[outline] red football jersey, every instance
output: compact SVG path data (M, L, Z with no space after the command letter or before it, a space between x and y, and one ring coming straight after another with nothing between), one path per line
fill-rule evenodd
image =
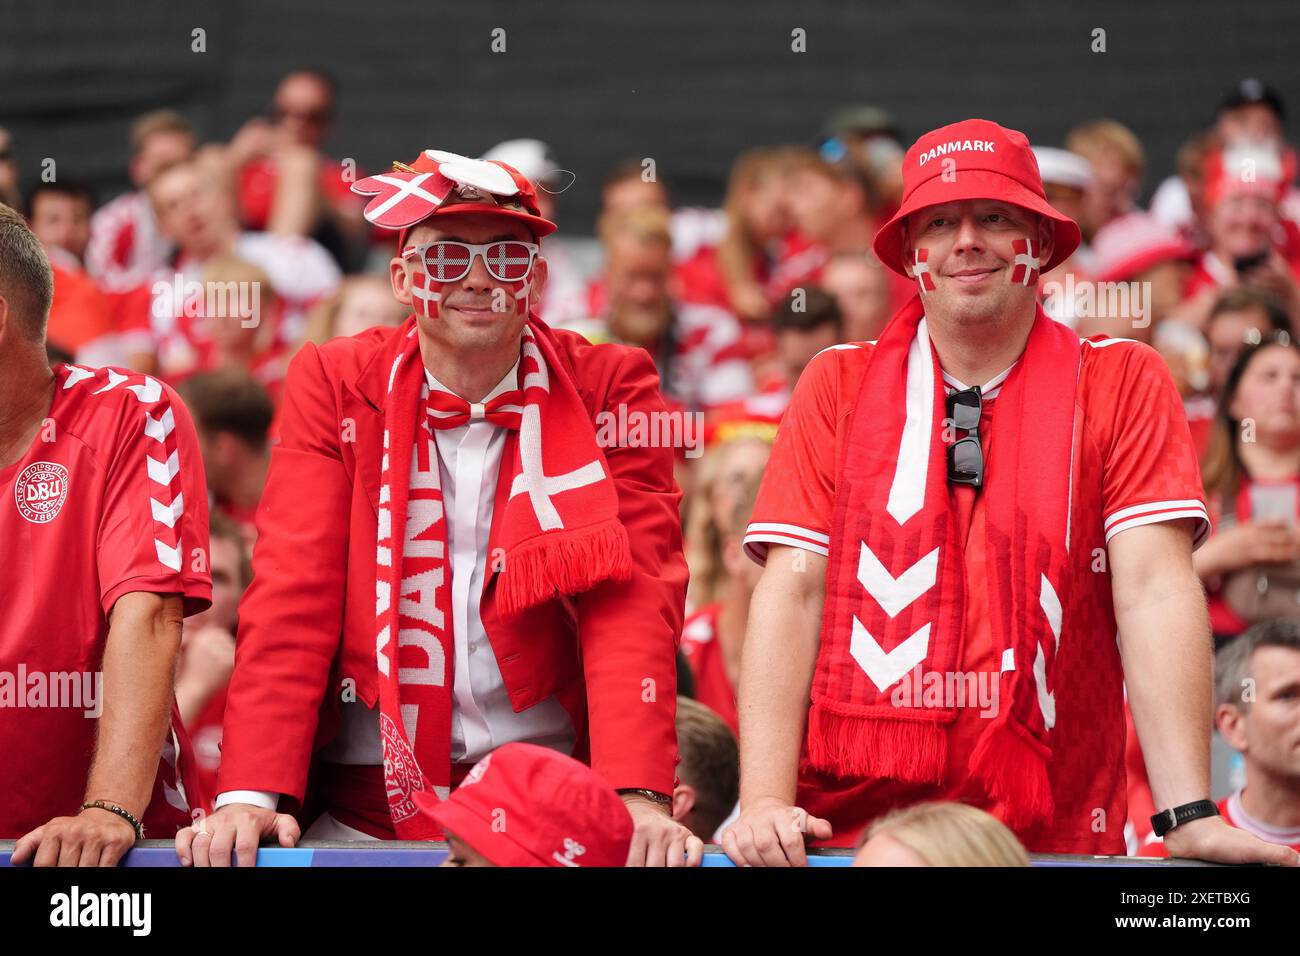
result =
M1081 341L1082 361L1073 460L1070 542L1074 573L1054 675L1056 717L1049 774L1055 799L1055 821L1037 831L1018 834L1033 852L1123 854L1125 811L1123 680L1106 553L1107 542L1121 531L1153 522L1190 518L1196 521L1196 544L1207 538L1210 526L1196 459L1179 395L1158 353L1143 344L1100 337ZM780 427L744 544L749 555L763 562L770 542L827 554L839 463L872 345L857 342L824 350L805 369ZM964 706L948 730L948 775L943 785L904 785L892 780L848 780L817 772L802 761L798 800L810 812L830 819L835 829L834 845L851 844L863 825L892 808L932 799L957 799L991 809L991 802L972 788L966 769L973 746L983 729L980 706ZM970 587L968 597L963 668L991 688L996 684L999 664L979 587ZM982 498L965 485L951 491L967 544L964 561L969 582L985 579ZM1000 377L987 384L981 434L989 470L997 468L997 451L987 443ZM1094 720L1099 699L1106 718Z
M116 368L90 369L71 365L55 367L55 394L48 418L28 452L15 464L0 470L0 541L4 541L0 596L0 751L5 761L5 784L0 790L0 837L15 838L57 816L74 814L85 796L103 691L101 666L113 605L122 594L137 591L183 594L186 614L202 610L211 602L206 491L195 429L184 405L169 388L152 378ZM167 837L191 820L183 776L187 773L188 742L173 709L173 729L166 739L153 799L143 822L150 836Z

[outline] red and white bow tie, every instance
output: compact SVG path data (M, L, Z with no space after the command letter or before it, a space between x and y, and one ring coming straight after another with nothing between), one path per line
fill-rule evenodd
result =
M439 390L430 390L427 405L427 418L429 427L435 429L447 429L454 428L476 421L486 421L500 427L515 430L520 428L523 406L523 394L521 389L513 389L500 394L485 403L471 403L453 393Z

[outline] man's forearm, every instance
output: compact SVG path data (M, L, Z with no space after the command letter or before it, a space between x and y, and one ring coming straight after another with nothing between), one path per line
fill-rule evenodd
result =
M87 782L86 799L114 801L142 818L155 783L160 754L171 716L174 672L181 634L182 605L180 595L161 595L133 592L122 596L114 606L103 659L102 710L99 720L96 751Z
M751 602L738 691L741 750L741 803L744 808L765 797L793 805L796 794L799 756L807 717L811 685L819 645L821 613L824 596L824 558L774 545L769 555L769 565L754 592ZM805 570L791 570L792 565Z
M1212 652L1203 591L1190 572L1186 580L1122 611L1117 608L1121 652L1129 702L1140 742L1156 809L1162 809L1209 797L1209 739L1211 718Z

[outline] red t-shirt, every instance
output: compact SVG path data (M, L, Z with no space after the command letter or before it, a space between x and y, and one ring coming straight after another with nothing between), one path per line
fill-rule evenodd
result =
M681 649L689 664L696 683L696 700L710 708L726 722L734 734L739 735L738 717L735 690L726 672L722 649L717 638L717 622L722 603L716 602L697 611L685 621L682 632Z
M168 387L154 379L119 369L89 369L64 364L55 368L55 394L45 427L19 462L0 470L0 540L4 544L0 585L0 749L5 765L0 797L0 838L15 838L59 815L74 815L83 799L96 737L102 659L109 630L108 616L120 595L136 591L183 594L186 614L204 609L212 599L208 560L208 517L202 467L194 427L185 406ZM150 836L167 838L190 821L186 784L189 772L188 740L173 711L173 727L166 740L152 801L143 823Z
M1101 339L1081 342L1080 405L1075 431L1070 528L1074 576L1054 672L1056 716L1049 773L1056 805L1052 824L1018 835L1032 852L1124 853L1125 808L1123 679L1105 550L1109 539L1124 530L1158 521L1195 518L1198 544L1209 534L1209 524L1196 460L1178 392L1158 353L1141 343ZM762 562L771 542L827 554L838 469L872 345L856 343L827 349L814 358L801 377L781 425L744 543L748 554ZM904 784L887 779L850 780L818 772L801 759L798 804L833 823L832 845L851 845L864 824L895 807L935 799L955 799L991 810L992 803L968 778L968 759L986 723L978 706L966 706L948 728L948 776L941 786ZM983 497L967 486L950 490L966 541L967 607L963 670L995 684L1001 661L987 618L986 594L975 583L986 579ZM1001 376L988 383L980 429L989 470L997 468L997 450L988 443Z

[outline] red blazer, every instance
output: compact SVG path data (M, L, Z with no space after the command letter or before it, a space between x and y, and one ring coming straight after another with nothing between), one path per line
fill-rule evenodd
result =
M268 480L258 511L253 580L240 606L235 669L229 686L218 792L240 789L274 791L303 802L313 753L338 734L340 700L354 697L368 707L377 705L375 558L383 426L381 408L398 342L397 330L385 328L302 348L290 365L284 389L279 445L272 450ZM687 580L671 448L613 447L604 450L631 543L633 576L627 583L605 583L572 598L555 600L507 620L496 611L494 572L490 563L479 607L515 713L557 694L579 734L575 756L588 761L613 787L673 791L675 759L676 648L681 634ZM656 370L648 352L620 345L592 345L575 333L544 328L593 418L600 410L664 411ZM502 467L494 514L503 515L509 490L509 467ZM511 433L502 461L512 461L518 433ZM488 548L495 548L497 528L494 522Z

